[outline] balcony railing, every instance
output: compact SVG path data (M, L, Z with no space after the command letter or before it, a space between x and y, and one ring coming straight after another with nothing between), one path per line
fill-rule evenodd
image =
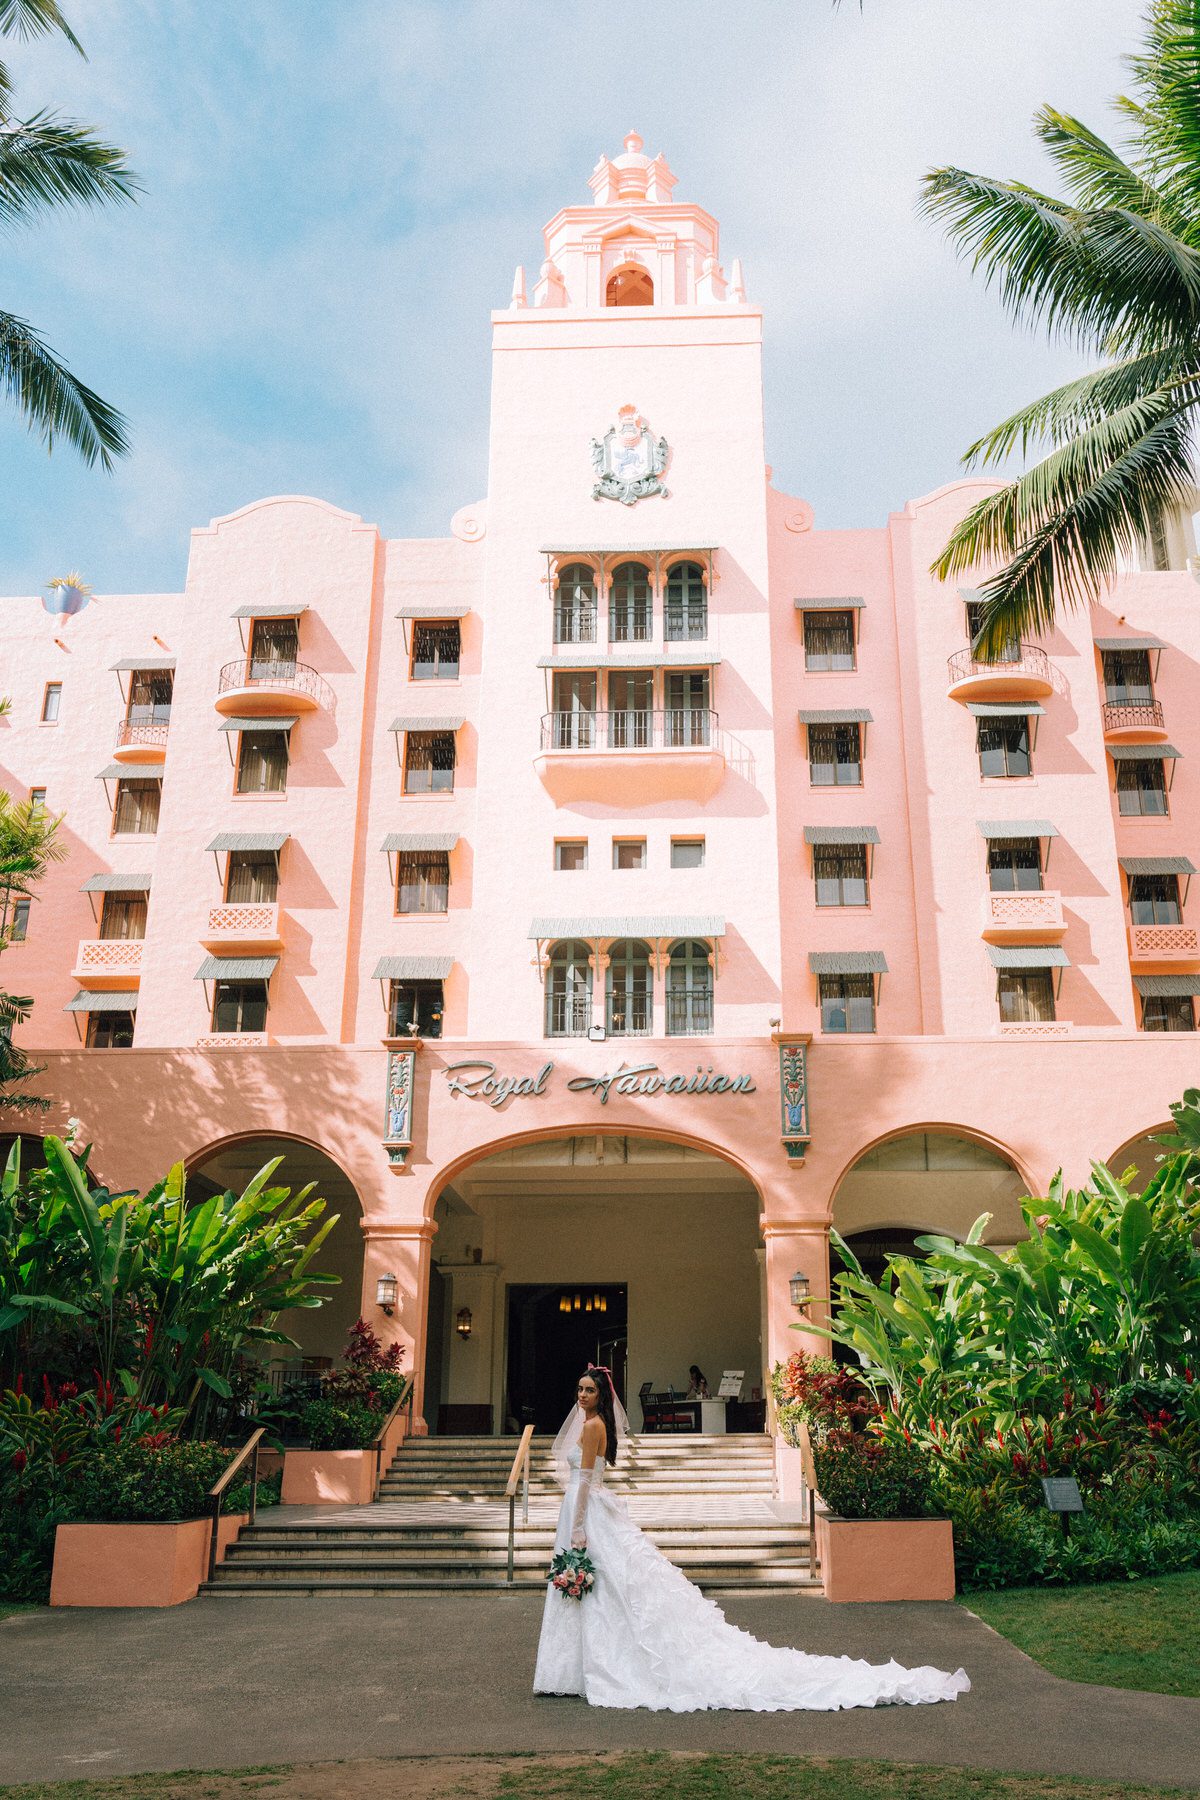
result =
M165 749L168 737L169 723L165 721L143 722L128 718L119 723L116 736L116 748L126 748Z
M1194 927L1178 924L1135 925L1129 926L1129 947L1131 962L1183 962L1194 963L1200 960L1200 935Z
M1054 890L1018 890L1014 891L990 891L984 895L984 936L1011 940L1030 933L1041 935L1061 934L1065 929L1061 895Z
M1103 704L1103 728L1106 736L1130 733L1163 733L1165 728L1162 704L1155 700L1138 702L1110 701Z
M1047 653L1038 646L1024 643L1012 643L993 659L978 659L969 645L947 659L950 690L968 686L973 690L1004 686L1023 687L1032 683L1047 693L1051 688L1051 667Z
M610 998L606 1007L606 1029L609 1037L651 1036L653 1026L653 1011L651 995L640 996L635 994L631 999L623 996L615 1000Z
M223 903L209 909L204 941L209 943L254 942L279 942L279 907L277 903Z
M86 984L90 978L119 979L139 979L142 963L143 939L100 939L79 941L74 970L74 976Z
M668 993L666 997L666 1034L673 1036L711 1035L713 1028L713 994L704 991L692 993Z
M598 615L595 607L587 608L560 606L555 608L554 627L554 641L558 644L590 644L597 642L597 627Z
M667 641L704 641L708 634L708 617L706 608L674 606L668 604L665 610L665 637Z
M552 995L548 1003L546 1029L546 1035L554 1037L587 1037L593 1023L592 1002L590 996L583 998L575 998L563 995Z
M609 621L609 642L649 642L653 635L653 616L649 607L630 607L626 608L610 608Z
M204 1049L259 1049L267 1046L269 1040L266 1031L260 1032L245 1032L211 1033L203 1035L196 1040L196 1047Z
M717 713L701 708L682 708L659 711L639 710L612 712L555 712L543 716L541 724L541 750L614 751L668 750L712 747L717 741L719 723Z
M1070 1023L1057 1021L1016 1021L1000 1023L1000 1034L1006 1037L1029 1038L1063 1038L1069 1036L1071 1028Z
M222 666L219 677L219 693L258 691L265 693L283 693L292 698L301 697L314 705L322 703L328 686L316 669L297 661L241 658Z

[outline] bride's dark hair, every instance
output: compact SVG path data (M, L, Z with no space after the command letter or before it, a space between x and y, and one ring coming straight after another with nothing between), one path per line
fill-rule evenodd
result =
M579 1379L590 1378L596 1385L599 1397L597 1412L604 1424L606 1433L605 1460L609 1466L615 1466L617 1451L617 1433L614 1406L614 1390L607 1369L589 1365Z

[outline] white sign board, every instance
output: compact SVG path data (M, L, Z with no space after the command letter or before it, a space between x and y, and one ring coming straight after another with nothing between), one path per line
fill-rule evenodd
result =
M744 1377L744 1370L727 1370L723 1372L718 1392L718 1398L739 1400Z

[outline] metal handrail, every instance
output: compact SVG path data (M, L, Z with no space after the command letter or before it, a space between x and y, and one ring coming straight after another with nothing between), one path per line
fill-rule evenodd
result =
M273 662L265 658L242 657L223 666L219 675L219 692L247 688L275 689L306 694L319 699L326 685L320 674L310 666L290 659Z
M1103 706L1103 727L1105 731L1120 729L1164 729L1164 717L1162 705L1156 700L1146 701L1106 701Z
M522 1524L527 1527L529 1512L529 1470L532 1440L535 1427L531 1424L524 1428L505 1489L505 1496L508 1501L508 1528L507 1581L510 1586L514 1583L515 1518L516 1497L518 1486L522 1486Z
M717 713L703 707L684 707L656 710L636 708L599 712L554 711L541 716L541 750L622 750L711 748L718 741L719 721Z
M1037 645L1014 642L1003 647L1001 653L991 658L982 658L975 655L970 645L948 658L948 669L951 682L956 682L982 674L993 674L999 677L1032 677L1050 682L1050 664L1046 652Z
M386 1436L395 1419L402 1410L407 1410L409 1429L407 1435L411 1435L412 1409L414 1384L410 1381L402 1391L370 1446L375 1451L375 1466L372 1496L373 1501L378 1499L382 1477L382 1455Z
M118 747L131 744L165 745L168 739L169 723L164 721L139 721L128 718L119 722L115 741Z
M259 1427L255 1431L228 1464L208 1495L211 1506L211 1522L208 1567L208 1580L213 1581L216 1567L220 1513L223 1496L232 1479L249 1456L251 1462L249 1522L252 1526L256 1517L259 1444L265 1433L266 1427Z

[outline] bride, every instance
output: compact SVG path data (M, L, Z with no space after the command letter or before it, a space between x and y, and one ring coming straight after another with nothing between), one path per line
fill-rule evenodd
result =
M758 1711L827 1710L898 1703L915 1704L954 1699L971 1686L962 1668L950 1675L930 1667L907 1669L893 1661L880 1666L847 1657L818 1656L763 1643L726 1621L720 1609L663 1556L631 1520L623 1503L603 1486L604 1469L615 1465L619 1439L628 1435L628 1422L606 1369L590 1366L577 1384L577 1402L556 1439L553 1453L560 1481L565 1488L554 1550L586 1549L596 1569L595 1585L580 1601L548 1586L534 1680L535 1693L583 1696L595 1706L687 1711L715 1708Z

